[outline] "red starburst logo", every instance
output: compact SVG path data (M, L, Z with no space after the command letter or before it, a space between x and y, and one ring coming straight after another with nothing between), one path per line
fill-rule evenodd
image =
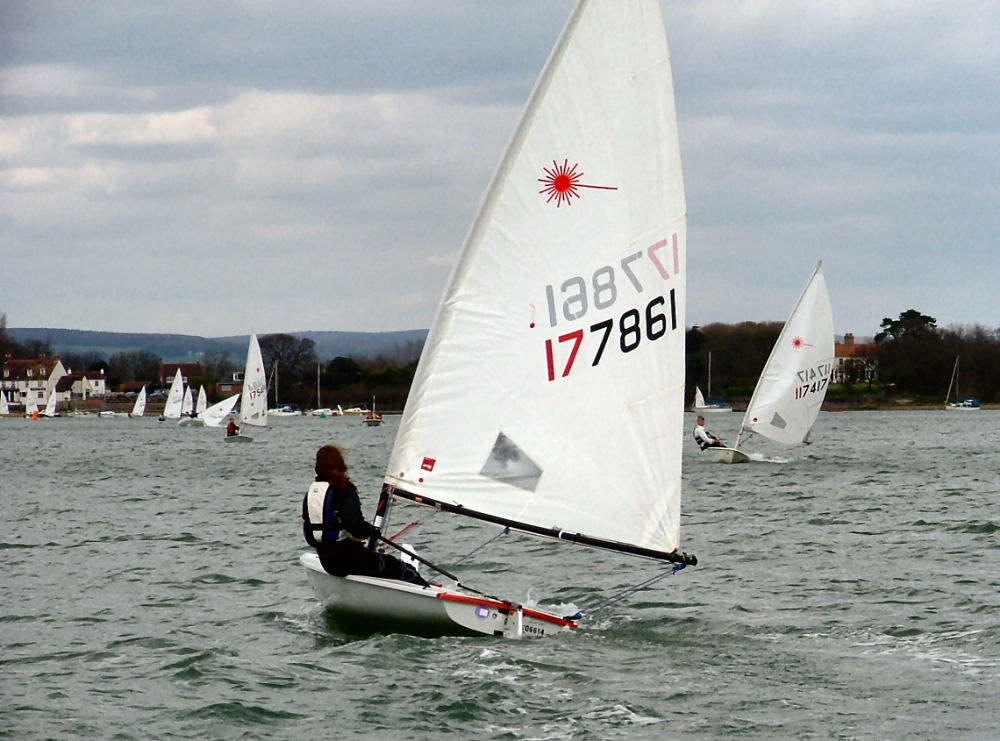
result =
M572 206L572 199L581 197L579 189L584 188L610 190L617 190L617 187L586 184L579 182L585 173L578 171L578 163L570 166L566 158L561 165L554 159L551 168L543 167L545 176L537 179L544 187L538 192L547 196L546 203L551 203L554 199L557 208L564 204Z
M811 347L812 345L805 342L803 338L799 336L797 336L792 339L792 344L793 348L797 350L806 347Z

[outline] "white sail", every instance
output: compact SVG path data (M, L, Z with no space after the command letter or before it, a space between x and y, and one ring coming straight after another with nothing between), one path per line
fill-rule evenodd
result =
M743 419L736 446L747 431L757 433L782 444L793 445L803 442L814 424L827 391L834 363L834 335L832 312L820 261L782 330L765 365Z
M57 415L58 401L58 396L54 387L49 392L45 408L42 412L42 415L48 417L54 417Z
M163 413L164 417L170 419L177 419L181 417L184 394L183 382L181 373L178 367L169 390Z
M543 72L463 246L432 325L403 414L385 479L395 492L462 507L462 512L532 532L658 556L679 547L684 373L686 213L669 54L657 0L619 3L583 1L577 6Z
M196 416L201 417L204 412L208 407L207 398L207 394L203 386L200 385L195 408Z
M25 404L25 412L27 416L31 416L38 412L38 407L32 392L28 389Z
M215 427L219 425L221 421L227 417L231 412L240 398L240 394L235 394L206 408L200 416L205 426Z
M257 336L254 332L250 338L246 361L241 401L240 404L241 424L262 427L267 426L267 385L263 361Z
M136 398L131 415L132 417L144 416L147 398L146 387L143 386Z
M186 386L184 392L184 394L182 399L181 412L182 417L190 417L190 414L193 410L194 406L193 401L193 397L190 386Z
M0 391L0 415L7 415L10 413L9 408L9 404L4 391Z

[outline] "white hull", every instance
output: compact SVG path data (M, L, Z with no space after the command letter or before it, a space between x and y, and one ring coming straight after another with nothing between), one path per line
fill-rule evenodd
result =
M330 576L322 567L316 554L311 552L300 555L300 561L305 568L311 585L330 616L341 627L349 632L402 632L420 635L474 635L483 634L495 636L546 635L577 627L574 622L551 614L469 592L432 586L422 587L399 581L352 575L345 577Z
M233 435L225 437L225 442L229 443L240 442L252 442L253 438L243 435Z
M981 406L976 406L957 404L949 404L944 408L949 411L961 411L965 412L978 411L981 409Z
M702 451L702 455L706 457L709 461L728 464L750 462L749 456L739 449L726 447L709 447Z
M707 405L705 406L695 406L691 409L698 414L711 413L730 413L733 411L732 407L724 406Z

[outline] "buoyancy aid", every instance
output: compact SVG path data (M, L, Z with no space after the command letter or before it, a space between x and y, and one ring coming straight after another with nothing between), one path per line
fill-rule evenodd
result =
M700 449L704 450L711 445L711 442L714 438L704 427L699 425L694 428L693 432L693 436ZM702 434L698 435L700 431Z
M334 496L327 481L313 481L305 497L303 509L304 531L307 542L316 548L318 542L332 543L350 537L349 533L341 527L339 514L334 507Z

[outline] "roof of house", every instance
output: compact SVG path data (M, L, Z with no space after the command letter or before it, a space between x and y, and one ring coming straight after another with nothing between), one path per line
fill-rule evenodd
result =
M59 356L49 357L43 355L33 359L17 359L10 357L5 358L2 365L8 379L16 380L28 378L27 370L32 370L32 377L48 377L52 372L57 364L61 362Z
M871 343L849 343L835 343L835 357L842 357L846 358L859 357L869 357L877 354L877 344L873 342Z
M183 376L198 376L203 375L203 369L199 361L194 363L162 363L160 366L160 373L161 377L173 376L179 368Z

